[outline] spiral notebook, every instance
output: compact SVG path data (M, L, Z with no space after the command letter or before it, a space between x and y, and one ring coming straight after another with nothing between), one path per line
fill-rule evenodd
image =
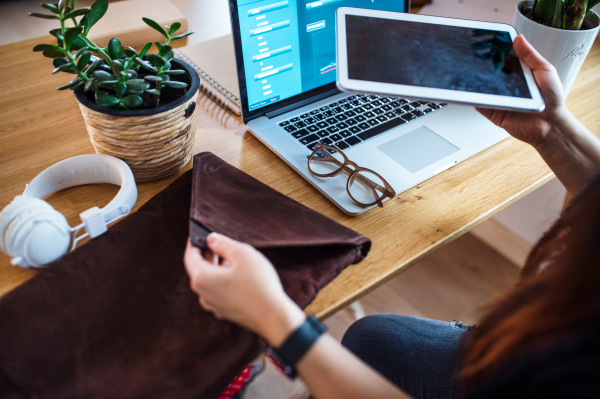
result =
M232 35L227 35L215 39L182 47L174 50L176 57L190 64L198 73L200 77L200 89L219 105L237 115L241 115L241 107L239 97L239 89Z

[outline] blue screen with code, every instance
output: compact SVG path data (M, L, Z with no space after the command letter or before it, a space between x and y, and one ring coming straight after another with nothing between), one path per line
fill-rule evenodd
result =
M238 0L238 20L240 31L248 101L248 110L253 111L335 81L337 65L335 47L335 11L342 6L401 12L406 12L403 0Z

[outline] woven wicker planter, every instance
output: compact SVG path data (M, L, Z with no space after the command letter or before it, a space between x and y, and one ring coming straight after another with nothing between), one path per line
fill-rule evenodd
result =
M188 64L180 60L175 59L171 61L174 69L184 69L188 72L179 79L189 84L184 96L168 104L156 108L140 110L120 111L98 106L86 96L80 88L75 91L90 139L97 153L107 154L122 159L130 166L137 182L146 182L161 179L176 173L184 168L191 158L196 128L196 104L199 86L199 77L195 70Z

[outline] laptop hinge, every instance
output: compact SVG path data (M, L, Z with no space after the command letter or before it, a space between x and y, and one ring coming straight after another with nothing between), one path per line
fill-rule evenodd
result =
M320 100L327 97L340 93L340 91L336 88L327 91L310 97L293 103L272 111L265 113L265 116L269 119L309 104Z

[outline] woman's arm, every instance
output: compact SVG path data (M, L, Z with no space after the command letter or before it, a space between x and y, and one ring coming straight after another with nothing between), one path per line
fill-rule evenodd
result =
M590 177L600 171L600 140L570 113L565 104L565 96L558 76L554 67L548 62L520 35L514 42L515 54L531 68L546 105L544 112L538 114L485 109L477 109L480 113L497 125L505 129L514 137L532 145L539 153L570 193L575 194L581 189Z
M191 289L198 294L200 305L218 318L224 318L241 325L263 337L272 347L277 348L304 322L305 316L302 310L285 294L276 271L268 260L259 252L247 244L243 244L224 236L213 233L207 238L209 248L223 260L220 265L203 258L199 250L188 243L184 261L190 280ZM350 399L409 398L404 393L334 340L331 336L324 334L314 344L296 366L298 373L316 399Z

